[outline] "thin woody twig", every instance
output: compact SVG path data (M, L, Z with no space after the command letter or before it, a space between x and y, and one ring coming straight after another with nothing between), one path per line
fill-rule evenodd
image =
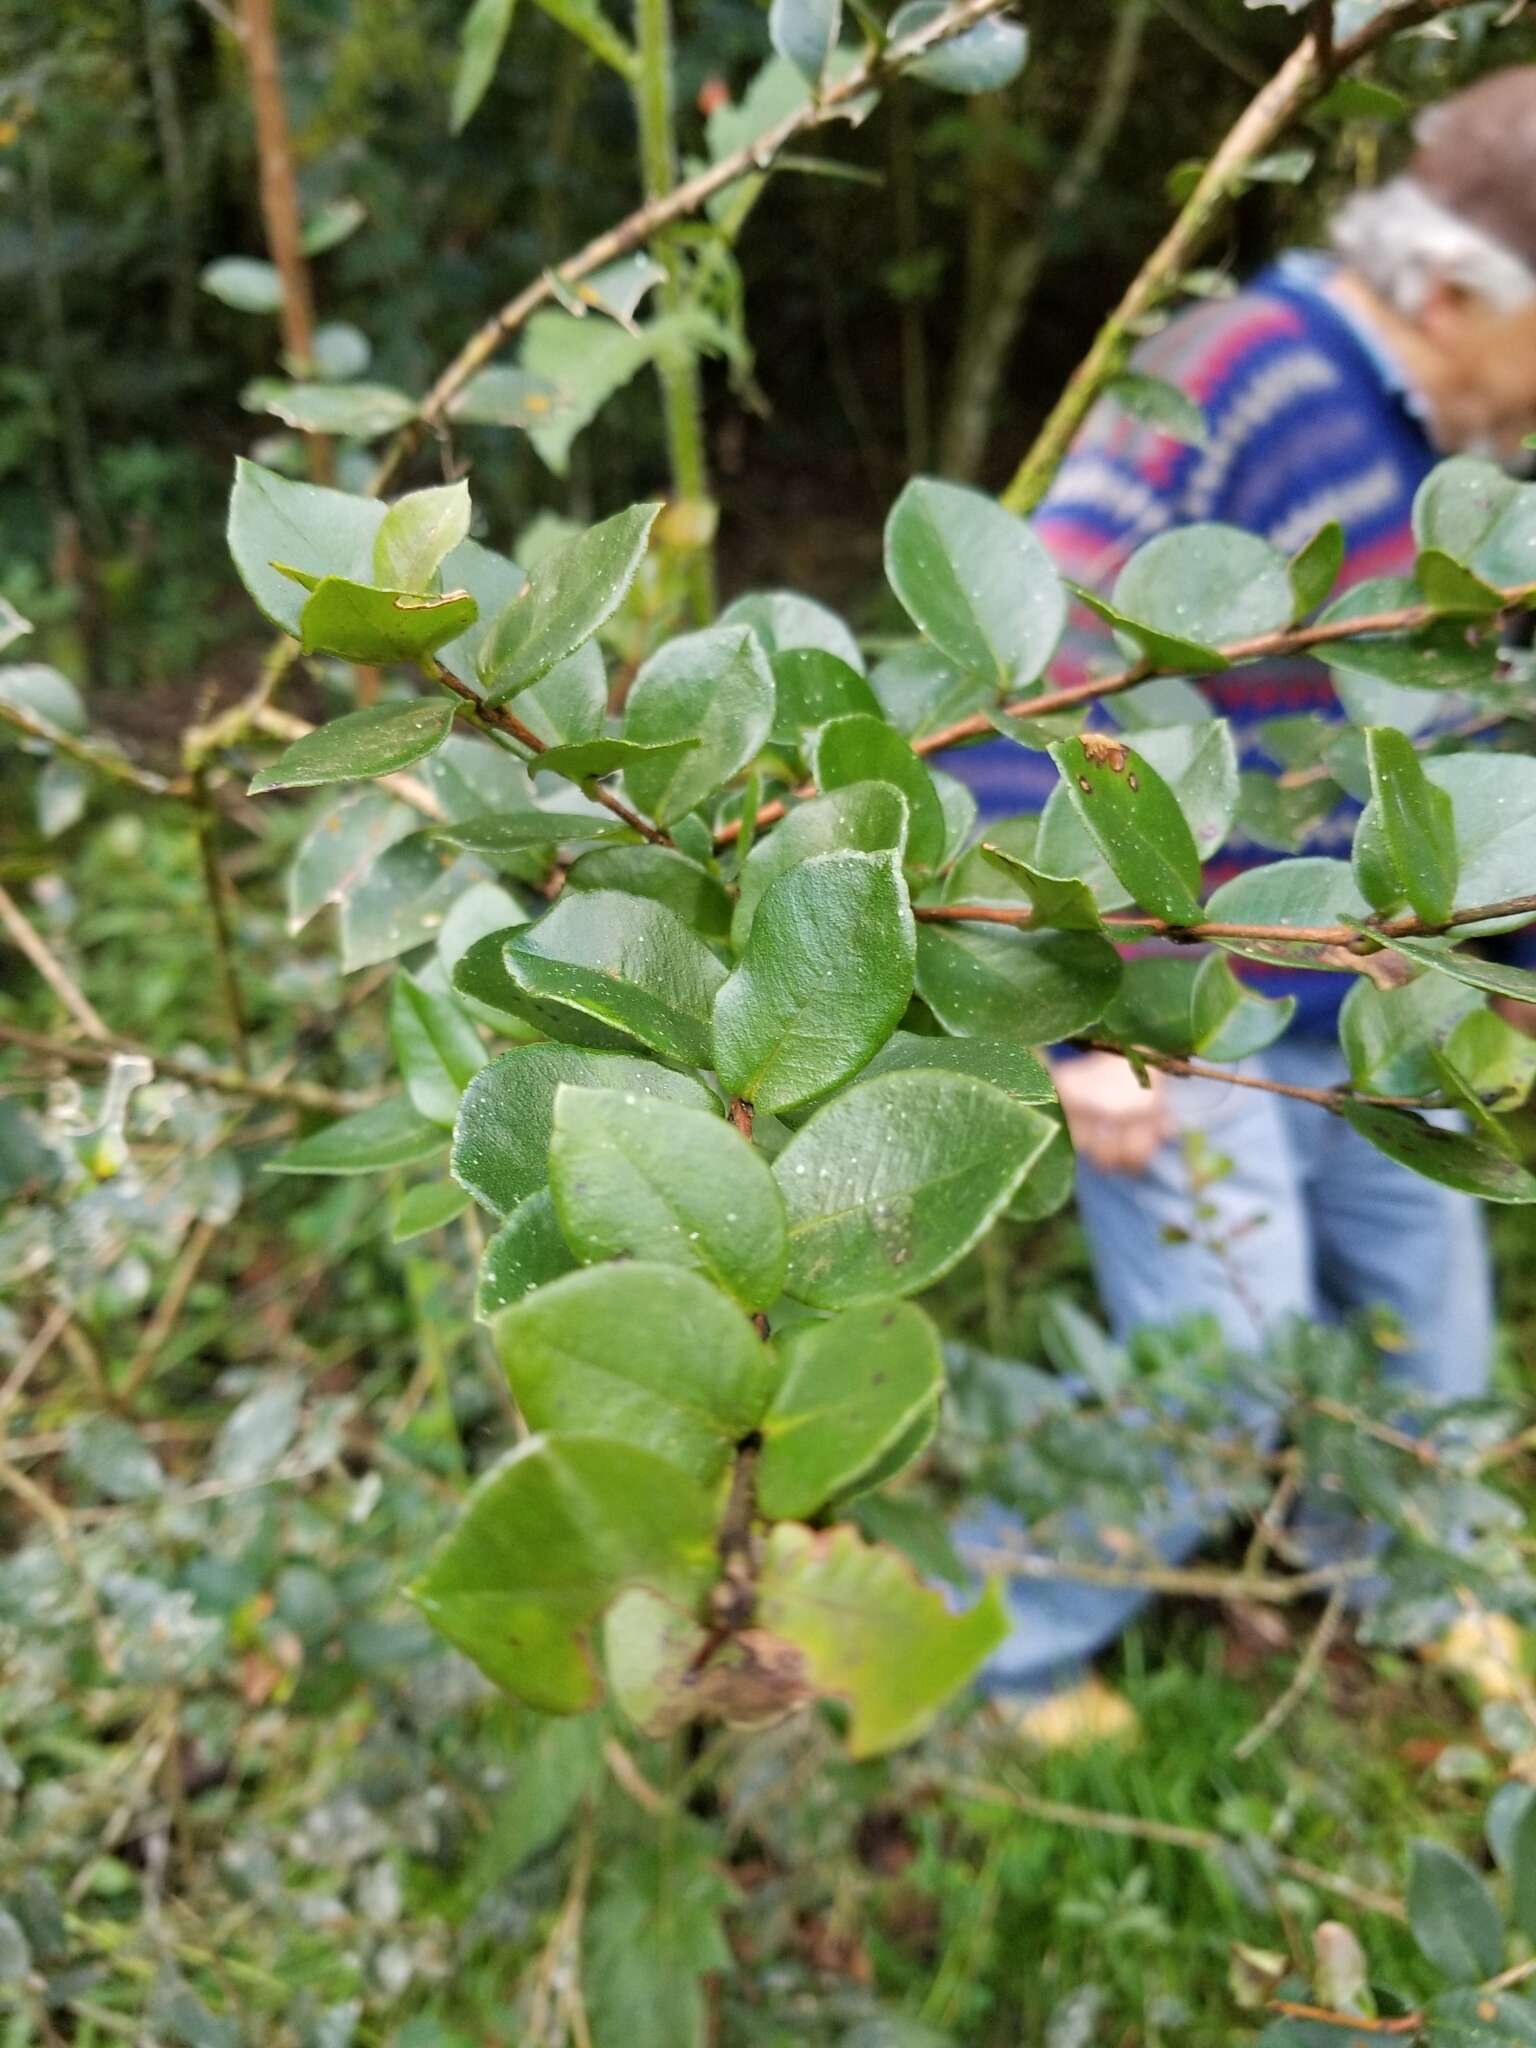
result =
M981 1545L961 1544L964 1557L980 1566L1031 1582L1068 1581L1117 1589L1140 1590L1196 1599L1243 1600L1286 1607L1321 1591L1329 1592L1370 1575L1380 1567L1372 1560L1351 1560L1301 1573L1264 1576L1199 1567L1167 1565L1125 1566L1051 1556L1006 1545Z
M1312 926L1219 920L1202 920L1181 926L1151 915L1106 913L1101 922L1110 934L1165 937L1182 943L1216 939L1238 939L1266 943L1351 948L1377 941L1387 945L1395 937L1444 935L1463 926L1511 916L1536 913L1536 892L1459 910L1440 920L1428 920L1412 915L1346 925ZM914 916L920 921L994 924L1025 930L1052 928L1031 911L999 905L965 904L914 905Z
M149 796L187 799L190 793L186 782L175 782L138 766L125 756L106 748L99 748L76 736L30 716L25 710L0 697L0 723L7 724L28 738L45 743L61 755L92 772L121 783Z
M417 419L401 431L382 458L370 487L375 495L383 492L424 433L441 425L458 393L535 311L594 271L650 241L660 231L703 210L710 199L744 177L767 172L789 143L835 119L855 117L860 98L928 52L1003 9L1008 0L964 0L915 32L887 44L745 146L642 206L526 287L488 319L463 346L423 398Z
M159 1074L218 1093L337 1116L347 1115L367 1106L377 1097L339 1092L313 1084L272 1080L240 1073L229 1067L208 1066L158 1054L132 1041L115 1036L89 1044L71 1044L0 1021L0 1045L6 1044L75 1066L109 1067L115 1058L125 1055L147 1058Z
M1326 1602L1319 1620L1288 1684L1262 1717L1235 1745L1233 1755L1237 1760L1246 1761L1284 1722L1310 1689L1318 1674L1343 1620L1346 1596L1343 1588L1336 1588Z
M11 940L30 962L80 1028L92 1039L105 1039L110 1035L108 1027L83 992L22 911L8 891L0 886L0 921Z
M1099 1040L1083 1040L1090 1049L1137 1061L1180 1078L1212 1080L1311 1104L1338 1113L1347 1102L1387 1108L1423 1109L1424 1099L1410 1096L1361 1093L1346 1087L1315 1088L1254 1075L1141 1046L1124 1047Z

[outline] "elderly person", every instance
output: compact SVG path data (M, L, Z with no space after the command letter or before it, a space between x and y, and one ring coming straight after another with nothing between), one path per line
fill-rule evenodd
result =
M1200 520L1245 527L1290 553L1332 519L1347 537L1341 587L1414 571L1413 496L1437 459L1469 451L1513 462L1536 423L1536 65L1497 73L1424 115L1407 173L1347 201L1332 224L1334 252L1287 255L1234 297L1186 312L1138 352L1137 367L1177 386L1200 404L1210 430L1203 446L1180 444L1103 400L1085 424L1034 524L1060 569L1076 583L1106 592L1130 554L1156 534ZM1288 1314L1319 1318L1386 1306L1405 1332L1388 1368L1418 1390L1449 1400L1481 1393L1489 1372L1492 1292L1479 1212L1473 1200L1398 1168L1339 1121L1309 1105L1212 1082L1139 1079L1114 1055L1057 1059L1054 1074L1079 1156L1079 1203L1103 1301L1117 1334L1209 1311L1235 1347L1252 1350ZM996 1692L1058 1697L1024 1722L1046 1738L1065 1727L1113 1727L1122 1716L1105 1690L1077 1696L1087 1715L1064 1713L1066 1688L1137 1609L1136 1597L1069 1584L1034 1586L1014 1586L1015 1631L990 1672ZM1347 976L1259 970L1265 991L1298 997L1292 1031L1252 1065L1273 1078L1319 1086L1347 1079L1336 1028ZM1256 759L1255 728L1276 717L1341 715L1326 668L1298 661L1241 667L1203 681L1203 693ZM1040 809L1056 778L1046 759L1000 741L950 759L990 816ZM1084 610L1074 616L1050 677L1068 683L1119 665L1103 628ZM1231 1169L1199 1190L1206 1218L1196 1235L1189 1137L1200 1134ZM1211 868L1212 882L1278 856L1238 835ZM1206 1507L1150 1534L1168 1556L1194 1548ZM1354 817L1324 820L1304 850L1347 857ZM1007 1520L995 1514L980 1533L997 1535Z

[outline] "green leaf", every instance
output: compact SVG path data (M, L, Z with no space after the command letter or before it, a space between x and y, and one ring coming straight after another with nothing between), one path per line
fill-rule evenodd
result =
M786 1202L790 1227L789 1294L816 1307L847 1307L918 1292L948 1271L989 1227L1055 1134L1051 1119L986 1083L958 1073L915 1070L890 1072L856 1084L819 1109L778 1157L773 1168Z
M1046 875L1002 848L984 841L980 849L984 859L1000 872L1016 880L1030 900L1036 925L1068 931L1099 932L1103 921L1088 886L1078 878Z
M545 1186L521 1201L487 1243L478 1273L475 1314L486 1322L530 1292L578 1269L579 1262L561 1232L550 1190Z
M582 891L563 896L541 918L514 931L503 945L503 963L520 996L520 1012L544 1024L551 1035L577 1043L639 1044L687 1066L711 1064L710 1018L726 971L704 943L667 906L650 899L609 891ZM581 1025L587 1019L601 1027L596 1039Z
M564 1238L584 1260L642 1259L694 1270L751 1309L766 1308L782 1290L787 1260L786 1224L781 1196L763 1157L728 1123L713 1114L678 1103L564 1085L556 1097L549 1166L555 1205Z
M906 859L917 866L937 866L943 859L947 837L946 820L932 774L900 734L884 720L862 713L831 719L811 736L815 780L825 794L857 784L882 782L896 786L905 799L908 813Z
M843 620L821 603L792 591L751 592L734 600L720 615L721 625L745 624L756 633L770 659L781 654L803 651L825 652L862 676L865 664L858 642Z
M579 857L566 872L566 891L612 890L654 900L674 911L690 928L709 941L724 941L729 933L733 909L723 886L715 877L673 848L648 845L602 847Z
M1494 616L1504 607L1502 594L1439 549L1426 549L1419 556L1415 570L1415 576L1426 603L1439 613L1454 617L1473 618Z
M758 905L766 893L780 877L820 854L839 851L874 853L890 850L900 856L906 841L907 804L899 789L887 782L856 782L795 806L766 836L755 843L739 875L737 903L732 918L731 939L738 952L746 945Z
M452 420L471 425L487 425L529 431L559 414L560 406L559 388L547 378L517 366L491 366L472 377L448 404L448 415Z
M1305 856L1247 870L1215 890L1205 908L1205 920L1240 924L1331 927L1370 913L1347 862L1319 857ZM1328 949L1303 942L1221 938L1216 943L1228 950L1250 958L1289 967L1341 967L1345 964L1320 957Z
M1526 1805L1512 1831L1508 1861L1511 1917L1515 1927L1529 1939L1536 1939L1536 1800Z
M1435 923L1448 917L1456 900L1457 850L1450 798L1429 782L1411 741L1392 728L1374 727L1366 729L1367 757L1374 811L1396 898L1401 897L1424 920ZM1366 874L1357 860L1357 877L1369 895Z
M1339 1034L1354 1086L1367 1093L1428 1094L1439 1086L1439 1076L1432 1062L1433 1049L1448 1040L1455 1026L1480 1004L1476 994L1447 979L1426 974L1398 988L1380 989L1361 976L1347 994L1340 1013Z
M1209 428L1202 408L1188 393L1165 379L1136 371L1125 371L1110 379L1103 387L1103 394L1139 421L1174 439L1193 446L1205 446L1209 440Z
M1143 756L1122 743L1090 736L1055 745L1051 750L1077 813L1100 848L1111 869L1139 905L1175 924L1199 921L1200 855L1174 792Z
M524 1040L541 1039L547 1035L538 1023L529 1021L529 1005L523 990L507 971L503 950L506 941L526 919L520 916L469 941L457 959L451 973L451 986L468 1010L503 1036Z
M300 615L300 639L305 653L324 652L362 663L417 662L465 632L478 616L474 600L462 591L429 597L407 592L384 590L338 577L324 577L317 582Z
M786 1522L768 1535L758 1591L759 1624L797 1647L818 1691L846 1700L850 1708L849 1750L856 1759L881 1754L921 1735L947 1698L967 1682L1007 1635L1010 1623L1000 1589L994 1582L969 1610L951 1613L940 1594L923 1585L908 1562L893 1550L866 1545L850 1525L820 1533Z
M1513 1993L1464 1989L1442 1993L1430 2000L1424 2010L1427 2023L1422 2037L1428 2048L1536 2048L1536 2013L1528 1999Z
M1423 765L1427 780L1450 799L1458 870L1454 907L1459 911L1529 893L1532 885L1529 820L1536 814L1536 760L1519 754L1466 752L1428 759ZM1529 921L1525 915L1458 927L1462 940L1511 929Z
M233 256L216 259L205 266L198 277L201 288L211 296L237 311L271 314L278 311L282 303L281 277L273 264L257 259Z
M1118 575L1112 592L1114 606L1129 617L1167 634L1218 648L1283 629L1291 622L1295 600L1286 560L1264 540L1239 528L1199 521L1158 536L1136 551Z
M685 755L665 761L638 762L626 773L625 788L633 804L660 824L669 825L706 801L754 758L770 736L775 703L772 673L756 634L743 626L719 627L674 638L641 666L627 698L624 738L645 746L693 737L699 744Z
M466 887L487 877L476 861L454 858L424 834L413 834L388 847L341 904L341 948L343 968L348 972L387 960L433 941L446 915Z
M272 565L280 561L318 580L331 575L366 583L371 576L373 541L385 515L382 503L324 487L293 481L239 458L229 509L228 542L239 575L258 606L272 623L297 636L306 596L300 585Z
M1192 1049L1204 1058L1217 1061L1233 1061L1245 1058L1277 1041L1287 1029L1298 1005L1296 997L1270 998L1245 987L1233 972L1227 956L1216 951L1201 961L1193 982L1190 1019Z
M386 704L346 714L289 745L277 761L252 778L250 795L278 788L314 786L367 779L399 771L436 750L447 737L455 717L452 703L415 699L407 703Z
M627 79L633 79L638 71L635 53L609 22L596 0L537 0L543 11L580 41L601 61Z
M615 1437L653 1453L704 1486L722 1476L740 1441L758 1426L775 1376L774 1358L744 1313L704 1279L674 1265L636 1261L573 1272L531 1292L495 1319L496 1346L520 1409L536 1430Z
M1135 751L1171 788L1202 861L1210 858L1225 840L1236 812L1241 787L1232 730L1226 721L1206 720L1149 729L1136 734ZM1134 898L1110 866L1098 842L1078 812L1081 795L1064 778L1047 801L1029 862L1051 876L1079 878L1090 888L1101 910L1122 907Z
M775 745L798 747L809 730L842 715L863 714L884 718L879 702L865 677L840 657L816 648L786 650L770 657L777 701L772 736Z
M1518 493L1519 486L1498 463L1483 457L1458 456L1438 464L1421 484L1415 498L1412 515L1413 530L1420 549L1437 549L1459 563L1470 564Z
M591 2022L591 2039L604 2048L708 2048L713 2004L703 1980L708 1974L729 1972L736 1960L721 1927L721 1913L739 1899L717 1865L715 1837L697 1822L654 1831L654 1840L603 1855L595 1903L587 1913L582 1945L583 1996Z
M1466 1083L1486 1104L1505 1111L1524 1103L1536 1081L1536 1042L1487 1008L1477 1008L1461 1019L1444 1044L1444 1054Z
M828 59L837 43L841 20L841 0L771 0L768 24L770 40L775 51L794 65L814 90L818 86Z
M1034 1046L1077 1035L1097 1021L1114 995L1121 976L1120 957L1105 939L1087 934L1048 931L1028 932L978 926L921 924L917 937L916 989L945 1030L958 1036L1003 1039Z
M447 1225L470 1208L470 1198L466 1192L451 1182L419 1182L404 1193L395 1211L390 1240L396 1244L408 1242Z
M1536 972L1483 958L1455 948L1450 942L1395 934L1385 942L1405 957L1469 987L1524 1002L1536 1002Z
M573 442L604 406L653 357L666 336L657 330L669 329L675 342L679 338L676 323L652 322L645 330L633 331L607 320L575 317L566 311L546 310L528 322L521 354L521 368L549 392L541 414L527 429L532 445L546 465L559 476L567 474Z
M950 39L906 67L908 74L932 86L965 95L998 90L1019 75L1028 54L1028 36L1022 25L992 17ZM886 37L892 43L919 31L944 14L944 0L905 0L887 24Z
M515 854L529 850L613 839L635 840L635 833L612 813L528 809L469 819L436 829L432 836L455 846L493 856Z
M423 593L431 590L435 576L449 553L467 539L471 513L468 485L462 479L454 484L417 491L395 502L387 510L374 541L373 564L375 582L394 590Z
M1310 617L1330 596L1342 567L1347 543L1343 529L1337 521L1330 521L1321 527L1290 560L1289 570L1294 602L1294 618L1299 621Z
M601 736L546 749L538 758L539 770L556 773L578 782L599 778L639 765L643 768L667 769L675 766L682 757L700 745L698 739L689 737L646 745L614 736Z
M390 1029L396 1059L415 1110L432 1122L452 1128L464 1088L486 1062L485 1051L472 1024L451 994L440 968L434 963L420 979L402 971L396 974L391 994Z
M457 898L445 917L437 935L436 952L439 965L451 984L459 963L477 941L494 934L502 934L527 921L526 912L509 891L494 882L481 882L473 885Z
M1034 1105L1055 1104L1056 1092L1045 1064L1024 1046L1004 1040L926 1036L898 1031L882 1048L863 1071L863 1080L880 1073L917 1068L966 1074L987 1082L1020 1101Z
M44 664L16 663L0 667L0 702L22 712L30 719L57 732L80 735L86 732L88 721L83 702L75 686L58 671Z
M487 637L480 660L487 703L500 704L533 684L593 636L621 605L644 557L659 504L638 504L557 545L540 562L523 593L498 615Z
M493 1681L544 1712L576 1712L593 1704L599 1691L586 1634L623 1588L638 1583L685 1602L697 1596L714 1566L715 1501L688 1475L646 1449L597 1437L530 1438L492 1468L472 1490L462 1517L411 1591L431 1623Z
M943 1384L943 1360L935 1328L920 1310L907 1303L880 1303L795 1327L778 1341L781 1370L771 1404L761 1422L762 1446L758 1471L758 1503L762 1513L772 1520L805 1519L830 1500L847 1494L936 1407Z
M1066 617L1066 592L1045 548L1025 522L979 492L927 478L909 482L891 511L884 534L887 579L909 615L934 644L964 671L990 679L999 694L1024 686L1041 674L1059 639ZM928 12L939 0L912 0ZM948 46L953 53L966 38Z
M403 1094L357 1112L305 1137L266 1164L269 1172L334 1175L367 1173L415 1163L439 1153L445 1141L441 1127L423 1117Z
M914 922L894 853L835 852L816 856L781 876L760 900L741 962L714 999L713 1063L723 1087L769 1112L795 1109L828 1092L858 1072L895 1028L912 996L915 949Z
M369 441L398 430L417 416L417 401L392 387L371 383L286 382L270 378L255 379L241 391L241 403L247 410L269 412L299 431Z
M1536 1203L1536 1179L1518 1162L1464 1134L1430 1124L1413 1112L1346 1102L1343 1112L1351 1126L1386 1155L1425 1177L1489 1201L1516 1204Z
M305 256L312 257L326 253L349 239L367 219L367 206L355 196L344 195L323 203L306 221L301 238L301 247ZM315 337L317 358L322 352L319 345L324 337L336 331L336 323L318 330Z
M460 56L453 83L450 110L450 131L456 135L462 131L475 112L491 82L514 17L516 0L474 0L460 30Z
M1459 1982L1476 1982L1495 1975L1504 1957L1500 1916L1484 1880L1461 1856L1437 1843L1419 1839L1412 1846L1406 1904L1411 1932L1422 1953L1441 1972Z
M1214 646L1156 627L1085 587L1070 583L1069 588L1080 603L1113 628L1121 648L1130 655L1141 655L1155 668L1175 677L1192 671L1204 674L1217 673L1231 666L1226 657Z
M455 1127L451 1169L456 1179L488 1209L504 1217L546 1185L555 1096L560 1084L613 1089L719 1110L717 1101L701 1083L650 1061L624 1054L553 1044L519 1046L483 1068L467 1088Z
M995 691L989 680L963 671L929 643L914 642L879 661L871 677L871 685L888 721L909 740L921 737L992 705Z

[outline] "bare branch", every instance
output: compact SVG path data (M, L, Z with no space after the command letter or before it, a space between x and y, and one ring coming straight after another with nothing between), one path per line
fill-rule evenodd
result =
M339 1092L312 1084L271 1080L242 1074L228 1067L203 1067L193 1062L158 1054L134 1042L115 1036L88 1045L71 1044L7 1023L0 1023L0 1045L7 1044L72 1066L109 1067L115 1057L126 1055L148 1059L159 1074L222 1094L338 1116L347 1115L370 1105L377 1097Z

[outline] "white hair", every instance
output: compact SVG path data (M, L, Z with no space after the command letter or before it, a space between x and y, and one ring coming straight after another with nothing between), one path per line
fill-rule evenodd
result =
M1479 297L1498 313L1514 312L1536 299L1536 274L1522 258L1478 226L1445 207L1412 177L1404 175L1349 199L1334 216L1330 227L1331 241L1344 259L1382 298L1409 317L1417 316L1436 284L1451 284Z

